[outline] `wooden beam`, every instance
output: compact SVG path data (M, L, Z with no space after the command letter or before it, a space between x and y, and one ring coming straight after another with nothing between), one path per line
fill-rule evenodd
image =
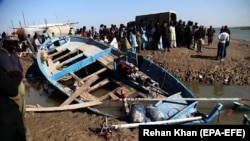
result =
M66 54L64 54L64 55L57 58L53 60L53 62L57 62L59 60L68 56L77 52L78 50L79 49L74 49L76 50L71 51ZM64 65L65 64L65 60L62 64ZM60 65L59 64L59 66L60 66Z
M72 110L88 107L102 104L102 102L98 100L94 101L86 102L83 103L68 105L57 107L43 107L33 108L35 107L31 108L31 107L26 108L26 110L27 112L32 111L59 111L68 110Z
M98 98L98 100L102 101L111 97L111 99L120 98L118 97L113 93L116 91L111 91L102 96Z
M84 82L80 79L82 78L80 78L75 74L72 72L70 72L70 74L74 79L82 84L84 84Z
M67 50L67 48L64 49L60 51L55 52L51 54L48 55L52 58L57 55Z
M110 82L109 78L107 78L103 80L96 84L90 88L90 91L92 91L101 87L105 85Z
M103 68L99 70L94 73L83 78L82 81L85 81L91 77L95 75L97 75L107 70L107 68Z
M106 55L98 59L97 60L102 64L110 69L113 69L113 62L116 57L117 56L111 55L113 54L110 54Z
M79 88L68 98L59 106L64 106L69 104L77 98L77 97L83 93L85 93L92 83L96 81L98 78L99 80L99 76L97 75L95 75L90 78Z

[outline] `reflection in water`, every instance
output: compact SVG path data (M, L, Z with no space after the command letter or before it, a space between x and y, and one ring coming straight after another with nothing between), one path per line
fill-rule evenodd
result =
M220 85L215 86L211 85L195 85L199 87L200 90L199 93L195 93L192 84L187 84L186 86L192 91L193 91L197 98L203 98L201 97L208 98L242 98L244 97L250 99L250 86L240 86ZM235 101L211 101L207 100L209 101L199 101L198 106L199 109L207 114L211 111L211 108L215 106L218 103L222 103L223 107L217 119L212 122L212 124L238 124L242 124L243 118L243 114L245 113L250 116L250 111L242 111L232 110L233 108L233 102ZM237 101L243 103L250 105L250 101ZM232 114L227 114L228 112L232 112Z
M191 89L194 94L199 95L200 91L200 85L198 84L191 84L193 85L189 85L189 89Z
M47 82L43 81L39 83L38 82L34 83L26 83L26 91L27 95L26 96L26 100L28 105L34 105L38 104L42 106L58 106L59 104L57 99L53 99L52 96L52 95L55 91L55 90L52 85Z
M96 108L104 113L109 113L115 117L116 118L124 117L124 113L123 115L124 111L123 104L124 103L115 101L109 100L104 100L102 105L98 105L94 107Z
M224 92L224 87L219 85L216 85L214 86L213 95L217 96L221 96L225 95Z

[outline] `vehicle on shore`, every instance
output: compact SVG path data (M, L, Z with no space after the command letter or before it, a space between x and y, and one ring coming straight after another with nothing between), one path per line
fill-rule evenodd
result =
M169 11L165 12L159 12L146 14L138 15L135 17L135 22L138 24L142 23L140 22L143 21L147 24L148 24L152 21L156 22L160 19L161 21L165 21L169 23L170 23L170 21L176 22L177 20L177 13L174 11Z

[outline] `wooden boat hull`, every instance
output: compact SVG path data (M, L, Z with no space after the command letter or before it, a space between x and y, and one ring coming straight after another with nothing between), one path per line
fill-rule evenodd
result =
M89 105L88 109L99 114L115 117L127 119L126 113L118 107L131 107L136 104L127 101L119 102L115 102L109 99L116 98L134 98L138 97L149 98L168 98L170 99L175 97L190 98L195 98L194 94L182 83L170 73L159 65L147 59L140 55L129 52L125 53L102 42L78 36L64 36L56 38L49 39L41 46L37 54L37 63L41 71L50 83L52 84L67 96L69 97L60 106L68 105L74 102L77 103L100 100L103 104L95 106ZM202 116L203 120L190 121L189 124L198 124L209 123L218 113L222 106L219 102L211 112L207 115L202 113L197 109L197 100L180 100L172 102L162 100L160 101L154 101L142 104L146 106L150 103L152 107L148 111L160 110L164 116L164 120L170 120L198 116ZM147 119L142 122L151 122L157 120L146 116ZM133 111L128 114L133 114Z

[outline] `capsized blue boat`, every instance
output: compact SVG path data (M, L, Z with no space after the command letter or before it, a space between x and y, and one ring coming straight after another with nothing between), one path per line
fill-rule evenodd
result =
M218 114L223 105L219 102L210 113L206 114L200 111L197 106L198 100L180 100L172 101L164 100L143 102L137 101L126 101L126 98L164 98L168 99L179 98L195 98L194 94L181 82L164 68L152 61L139 54L135 54L129 51L125 53L99 40L95 40L78 36L61 36L48 39L41 46L37 54L37 63L41 71L48 81L68 97L60 106L62 107L74 103L83 103L93 101L102 101L101 105L89 106L87 108L96 113L116 118L123 119L131 123L152 123L156 122L161 123L166 123L165 121L177 124L206 124L211 122ZM123 101L118 102L111 99L121 99L122 97ZM171 122L171 120L177 120L180 122ZM138 112L141 117L137 118Z

